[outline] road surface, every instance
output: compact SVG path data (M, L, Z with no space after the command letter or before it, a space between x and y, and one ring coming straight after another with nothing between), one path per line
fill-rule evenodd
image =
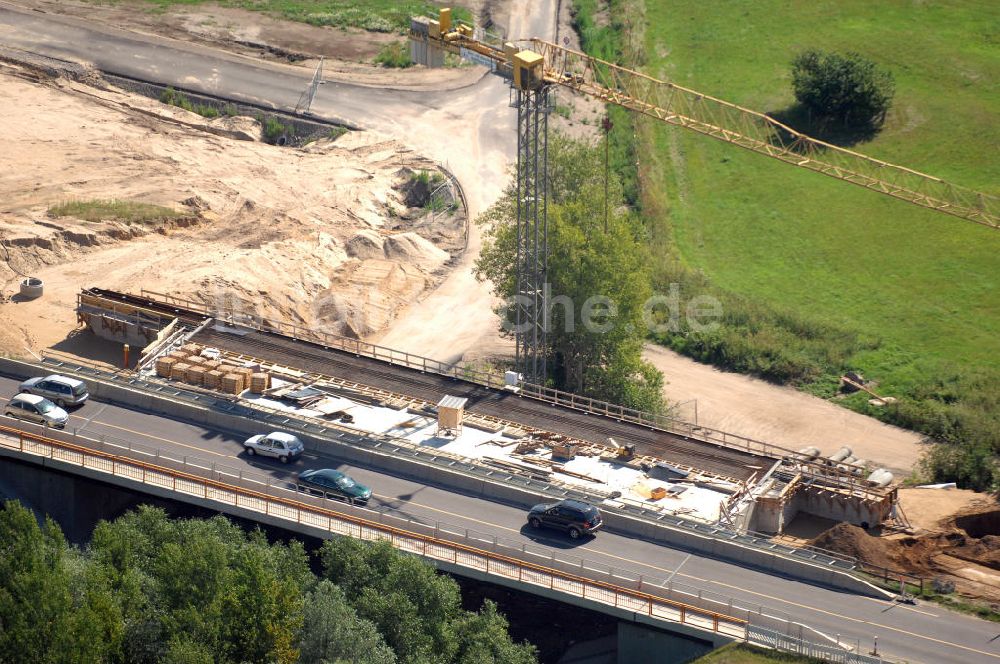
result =
M1000 626L926 604L910 607L820 588L710 559L690 557L684 552L607 532L576 547L558 537L524 532L524 514L517 509L325 459L306 457L289 469L241 455L240 441L217 431L101 403L91 403L74 412L70 424L94 435L107 435L239 467L255 467L279 478L308 467L340 466L375 489L378 504L414 518L455 524L510 539L540 541L552 547L553 555L575 555L605 565L666 579L683 563L674 580L750 604L764 605L769 613L806 624L868 651L875 635L882 651L913 662L1000 662ZM507 107L507 88L499 81L486 76L476 84L459 90L432 92L395 91L333 83L322 86L312 107L315 113L393 135L459 174L473 215L487 207L506 182L514 148L513 110ZM190 44L123 32L62 17L24 12L0 4L0 44L60 58L89 62L106 71L279 108L293 108L312 73L283 65L264 63ZM449 323L448 337L427 330L420 315L405 316L382 343L446 360L453 359L495 326L491 315L483 318L485 288L472 279L468 269L478 249L478 234L473 232L464 261L425 304L430 309L441 303L436 313ZM517 16L532 17L511 28L511 37L551 34L552 12L536 9L551 3L532 3L532 11L513 12ZM1 379L0 394L13 394L15 382Z
M551 556L586 559L592 568L626 570L632 578L640 574L659 579L673 577L673 581L713 596L734 599L739 605L755 607L779 619L803 624L848 644L859 644L866 653L877 635L880 651L911 662L940 663L1000 662L1000 626L927 603L909 606L819 587L708 558L688 556L688 552L609 532L577 543L557 533L537 533L526 527L524 510L451 491L444 487L427 485L336 459L309 454L287 466L271 460L245 456L240 436L115 405L91 401L72 412L68 427L88 436L128 441L180 457L228 467L236 471L266 473L278 481L291 479L294 474L308 468L332 467L345 471L374 490L371 506L426 523L438 522L458 526L483 535L546 547ZM18 381L0 377L0 405L16 392Z

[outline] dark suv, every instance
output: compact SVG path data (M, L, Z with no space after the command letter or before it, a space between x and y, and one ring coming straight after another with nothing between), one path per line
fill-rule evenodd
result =
M566 499L555 503L535 505L528 513L528 523L534 528L548 527L567 531L572 539L577 539L584 533L591 534L597 531L603 524L599 510L592 505L579 501Z

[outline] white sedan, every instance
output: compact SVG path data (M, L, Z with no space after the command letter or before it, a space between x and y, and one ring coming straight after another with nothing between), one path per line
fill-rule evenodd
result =
M247 439L243 445L248 455L252 456L258 454L262 456L267 456L279 459L283 464L300 456L304 450L304 446L300 439L291 434L283 432L272 432L268 434L258 434Z

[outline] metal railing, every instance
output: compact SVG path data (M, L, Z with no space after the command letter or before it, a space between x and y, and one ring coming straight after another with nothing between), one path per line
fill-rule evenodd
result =
M389 453L400 451L413 463L432 464L447 470L475 476L485 481L501 482L557 498L573 498L591 502L602 497L587 492L584 487L573 488L515 475L493 468L461 460L433 448L429 449L392 436L353 431L341 424L310 422L286 412L269 412L262 408L251 408L237 403L200 394L178 387L146 381L130 373L120 372L110 373L97 365L87 367L64 360L53 361L46 357L45 363L82 378L108 380L128 389L136 389L183 401L196 406L240 416L309 435ZM764 535L744 534L637 504L623 501L620 513L666 527L675 528L765 551L788 558L812 563L847 572L854 570L855 562L818 550L801 549L776 542Z
M761 645L785 652L812 657L836 664L883 664L884 660L878 655L865 655L859 652L853 652L837 645L825 645L797 638L755 625L747 625L747 641L756 645Z
M494 389L508 388L503 377L495 374L381 346L360 340L320 331L281 321L273 321L257 316L213 309L187 299L142 289L140 296L186 307L225 322L310 342L395 365L475 383ZM521 383L517 394L587 413L600 415L737 450L778 458L794 454L792 450L766 442L684 421L668 415L647 412L531 383Z
M440 530L434 534L394 526L353 514L337 511L316 502L321 500L285 490L286 495L275 495L276 490L269 481L264 487L248 488L242 474L234 476L213 466L194 473L169 467L158 453L154 461L145 461L0 425L0 445L27 454L53 459L170 491L248 510L330 533L369 541L387 540L396 548L432 559L521 583L545 588L616 608L738 639L746 638L746 620L679 602L626 586L594 579L553 567L527 561L486 549L440 538Z
M911 593L910 586L912 586L915 594L923 595L925 588L925 579L911 573L868 563L863 561L858 561L857 570L869 576L884 587L893 591L898 591L900 595Z

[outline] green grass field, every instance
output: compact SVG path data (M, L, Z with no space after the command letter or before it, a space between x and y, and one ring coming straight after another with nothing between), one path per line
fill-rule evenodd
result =
M831 373L849 366L878 381L884 394L936 398L935 378L955 383L973 374L988 377L981 384L1000 387L1000 232L789 166L674 127L643 120L639 129L643 205L661 261L663 280L679 272L703 274L710 287L743 302L823 328L844 331L864 339L807 390L832 395ZM778 112L791 107L790 60L805 48L859 52L892 71L896 81L896 98L883 131L873 140L852 146L857 151L993 195L1000 195L1000 5L984 0L926 3L895 1L831 0L791 4L774 0L735 1L723 4L667 0L645 3L645 72L759 111Z
M85 201L69 201L49 208L48 214L55 217L70 216L86 221L97 222L112 220L142 224L155 223L182 218L185 214L167 207L139 202L114 199L100 199Z
M449 3L435 3L418 0L143 0L161 11L175 6L213 4L225 7L231 7L266 12L284 19L307 23L314 25L354 28L377 32L401 32L409 28L410 18L417 15L436 15L439 7L452 5ZM470 12L457 5L453 13L455 17L467 21L471 19Z
M677 156L663 168L662 181L677 249L685 264L703 270L722 289L804 312L812 317L880 337L884 344L863 359L891 390L895 371L906 366L908 354L963 366L981 364L1000 368L1000 233L770 160L678 129L659 127L651 133L654 151ZM810 46L839 51L857 50L891 69L897 80L897 98L885 130L875 139L856 150L993 194L1000 194L1000 122L1000 5L989 2L914 3L843 0L796 4L756 0L722 5L677 1L647 2L647 71L757 110L778 111L792 104L787 65L796 52Z
M774 663L793 664L819 664L820 660L812 658L773 651L740 643L734 643L718 649L692 662L692 664L770 664Z

